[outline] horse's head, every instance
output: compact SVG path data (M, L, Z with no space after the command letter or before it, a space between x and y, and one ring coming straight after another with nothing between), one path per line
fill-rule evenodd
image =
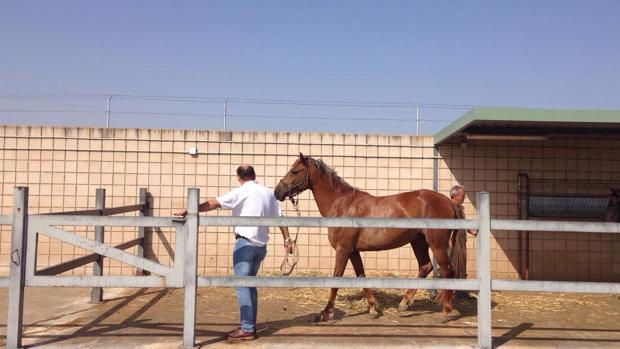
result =
M293 164L288 172L280 181L274 190L274 195L279 201L283 201L288 197L294 196L311 187L310 179L309 158L300 153L299 157Z
M610 188L610 194L608 198L607 210L606 219L607 222L620 222L620 189Z

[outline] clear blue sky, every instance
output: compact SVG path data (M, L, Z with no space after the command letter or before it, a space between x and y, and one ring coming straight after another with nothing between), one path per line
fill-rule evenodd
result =
M411 1L214 1L186 2L116 1L94 2L78 1L0 2L0 94L24 93L125 94L145 96L180 96L423 103L508 106L547 108L620 109L620 1L467 1L451 2ZM403 119L415 119L415 108L324 106L257 103L229 103L229 129L306 130L311 131L413 133L416 125ZM223 102L202 103L148 101L112 97L112 126L207 128L222 128ZM0 98L0 123L105 125L106 99L100 98ZM466 111L440 108L422 108L422 119L452 120ZM18 113L5 110L85 111L81 113ZM425 122L423 133L435 133L445 122ZM178 113L171 116L126 114L121 112ZM346 121L341 118L385 119L380 121ZM214 116L185 116L181 113L201 113ZM306 119L276 118L272 116L301 117Z

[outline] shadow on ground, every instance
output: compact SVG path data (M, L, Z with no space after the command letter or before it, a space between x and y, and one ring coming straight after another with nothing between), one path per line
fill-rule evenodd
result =
M309 306L296 305L292 300L302 291L294 289L279 289L276 294L282 297L280 301L261 300L261 311L271 316L258 324L259 339L264 343L281 343L324 340L332 344L354 340L365 342L380 340L389 343L400 340L424 343L475 344L477 340L476 313L476 299L472 297L460 297L455 299L455 307L459 311L447 320L441 316L441 306L430 299L420 298L405 312L396 312L401 297L395 293L376 291L375 295L383 307L384 315L376 320L368 319L365 311L358 309L346 309L336 308L334 320L316 324L312 321L322 306L319 300ZM119 341L129 348L139 343L180 343L183 333L182 292L169 289L149 289L143 288L125 295L112 297L102 304L94 305L85 305L80 309L70 311L55 309L64 296L60 293L42 294L50 303L49 309L26 309L24 341L27 348L41 348L61 346L101 347L118 345ZM494 347L509 347L513 344L526 345L532 341L549 344L567 341L575 346L597 344L606 347L620 347L620 329L591 326L564 326L562 319L558 319L557 326L549 326L549 321L515 321L502 315L511 310L494 303L492 308L500 308L494 315ZM196 334L198 346L209 347L226 341L226 334L237 325L236 303L233 290L208 289L200 295ZM342 295L337 299L342 303L362 304L365 300L361 291ZM2 335L7 330L4 324ZM3 335L0 345L6 340Z

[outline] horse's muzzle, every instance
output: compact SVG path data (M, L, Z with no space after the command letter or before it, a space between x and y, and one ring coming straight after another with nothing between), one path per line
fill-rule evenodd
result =
M287 196L289 191L288 188L282 188L284 187L280 184L278 184L274 190L274 195L276 199L280 201L284 201Z

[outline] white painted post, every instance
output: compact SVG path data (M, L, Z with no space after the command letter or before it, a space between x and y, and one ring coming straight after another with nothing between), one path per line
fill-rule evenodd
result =
M103 215L103 211L105 208L105 202L106 190L103 188L97 188L96 191L96 210L100 210L99 211L98 215ZM91 298L90 303L94 304L103 303L103 291L101 287L93 287L91 291ZM93 264L93 276L103 276L103 256L99 255L96 260ZM95 233L94 240L103 244L104 240L104 226L95 226Z
M6 346L9 349L16 349L22 347L23 306L24 300L25 273L27 246L28 201L28 187L15 187L13 199L12 225L9 286L8 299L8 315L7 319Z
M195 348L195 342L196 303L197 277L197 239L199 223L199 188L190 188L188 191L188 202L187 207L188 213L186 222L185 237L185 252L183 260L176 259L175 263L184 263L183 271L184 304L183 348Z
M139 212L139 216L144 217L148 209L147 194L147 188L140 188L139 193L139 204L144 206ZM141 241L137 248L137 255L142 258L144 258L145 234L145 227L138 227L138 237ZM136 272L137 275L148 275L148 273L141 269L137 269Z
M478 316L478 344L481 349L492 349L492 330L491 307L491 279L490 256L490 248L491 224L489 194L488 192L479 192L476 199L478 211L479 228L477 236L477 275L479 283L479 290L477 302Z

